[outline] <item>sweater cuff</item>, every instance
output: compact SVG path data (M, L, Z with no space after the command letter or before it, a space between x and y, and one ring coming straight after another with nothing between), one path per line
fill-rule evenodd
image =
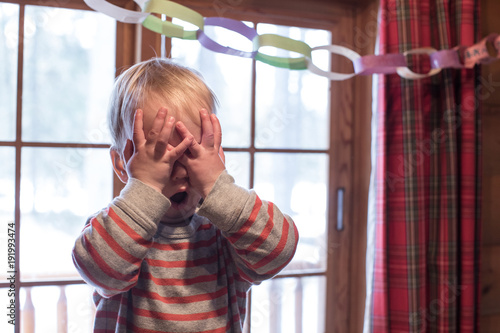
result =
M123 209L127 214L131 215L131 218L139 224L146 230L153 233L156 232L157 225L170 207L171 203L165 196L146 184L139 180L130 177L126 185L122 190L119 197L114 200L116 205Z
M227 232L231 232L231 229L238 220L241 213L250 197L249 191L235 184L234 178L224 170L219 176L212 189L197 212L197 214L207 218L222 231Z

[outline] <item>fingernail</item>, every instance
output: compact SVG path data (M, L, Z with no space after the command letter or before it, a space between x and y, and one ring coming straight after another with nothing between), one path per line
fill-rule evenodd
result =
M173 123L175 120L175 118L171 116L170 116L168 120L170 122L168 123Z
M201 109L201 113L204 115L208 114L208 113L206 109Z

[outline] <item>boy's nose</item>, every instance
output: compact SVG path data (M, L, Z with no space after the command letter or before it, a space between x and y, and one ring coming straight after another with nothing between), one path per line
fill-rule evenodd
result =
M174 181L178 181L189 178L188 177L188 174L186 169L181 163L177 162L176 161L174 165L172 170L171 179Z

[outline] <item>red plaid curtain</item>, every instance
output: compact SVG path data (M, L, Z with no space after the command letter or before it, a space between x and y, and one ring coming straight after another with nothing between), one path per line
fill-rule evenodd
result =
M364 332L478 332L480 203L480 118L476 94L478 69L461 70L447 69L434 76L418 80L403 79L396 75L380 76L376 77L378 94L373 123L373 168L368 225L369 237L367 263L368 282ZM479 0L381 0L380 9L378 54L399 53L424 47L448 49L458 45L472 45L479 39ZM427 71L429 66L424 57L412 57L413 71Z

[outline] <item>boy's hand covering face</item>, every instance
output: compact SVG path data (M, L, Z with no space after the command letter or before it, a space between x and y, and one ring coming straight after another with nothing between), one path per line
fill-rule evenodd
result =
M175 122L174 118L170 116L167 117L167 108L160 108L153 122L151 130L147 133L144 132L144 114L142 110L137 110L134 117L133 132L133 152L131 157L127 160L126 167L127 172L130 176L140 180L144 183L149 185L168 196L175 194L169 192L169 182L174 164L184 153L191 145L194 140L192 135L183 136L183 140L175 147L168 143L172 135Z
M221 146L222 136L221 126L215 114L209 114L205 109L200 110L201 126L201 142L199 143L195 140L190 140L193 136L185 125L180 120L176 125L176 129L183 140L182 142L189 142L188 152L182 154L178 161L184 165L187 170L190 184L195 189L205 198L209 193L219 176L225 168Z

